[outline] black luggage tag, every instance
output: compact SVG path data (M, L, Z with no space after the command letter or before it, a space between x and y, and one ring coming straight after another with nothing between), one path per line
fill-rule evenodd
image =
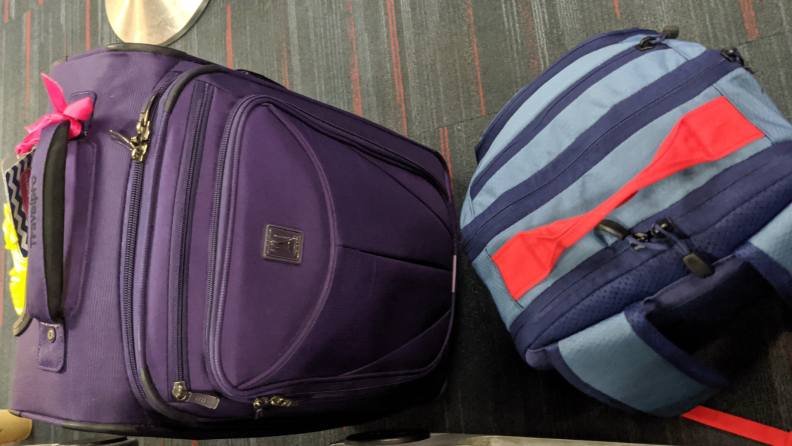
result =
M31 167L34 150L21 157L14 165L5 172L5 179L7 196L20 250L24 257L28 257L28 234L27 217L29 202L29 184L31 173Z

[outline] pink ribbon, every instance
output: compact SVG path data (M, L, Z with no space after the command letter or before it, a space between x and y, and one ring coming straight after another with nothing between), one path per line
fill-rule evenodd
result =
M93 111L93 106L91 98L87 97L73 103L67 105L62 89L57 83L46 75L42 73L42 78L49 95L50 100L55 110L53 113L46 114L37 120L33 125L25 127L29 134L15 148L16 154L20 156L30 152L33 146L39 142L41 131L49 125L69 120L70 124L68 138L72 139L78 136L82 131L82 127L81 120L87 120Z

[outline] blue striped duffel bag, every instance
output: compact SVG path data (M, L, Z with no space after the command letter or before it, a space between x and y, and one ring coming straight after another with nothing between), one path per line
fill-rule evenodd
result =
M598 35L578 45L517 94L496 117L475 149L478 165L462 209L461 222L464 246L475 268L488 287L522 357L537 369L554 368L581 391L611 405L662 416L678 415L694 407L727 385L730 349L719 347L733 330L762 309L771 308L792 291L792 127L761 89L737 50L709 50L697 44L675 40L679 30L669 27L662 32L634 29Z

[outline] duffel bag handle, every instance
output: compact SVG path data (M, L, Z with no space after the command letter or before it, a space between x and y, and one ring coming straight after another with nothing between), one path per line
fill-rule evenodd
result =
M26 296L28 313L40 322L56 325L63 323L64 308L63 295L63 258L66 160L68 142L69 122L49 125L41 133L41 137L33 160L30 181L28 222L29 234L29 252Z

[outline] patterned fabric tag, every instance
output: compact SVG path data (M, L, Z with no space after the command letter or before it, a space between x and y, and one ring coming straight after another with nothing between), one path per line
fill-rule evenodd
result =
M18 160L18 162L5 172L5 177L8 200L14 225L18 238L20 250L24 257L28 257L28 240L27 235L28 231L27 220L27 216L29 201L29 183L31 172L31 164L34 151L30 152Z

